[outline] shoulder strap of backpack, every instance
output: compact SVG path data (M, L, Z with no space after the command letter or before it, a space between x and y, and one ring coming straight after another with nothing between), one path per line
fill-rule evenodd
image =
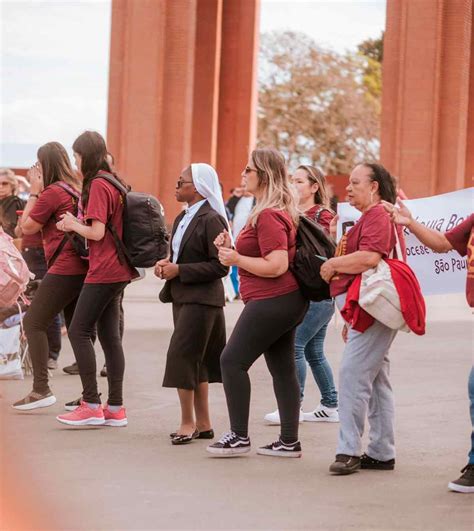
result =
M113 225L110 220L106 223L106 227L112 235L118 255L119 261L122 265L127 264L132 267L130 255L124 243L118 234L116 229ZM130 190L130 187L126 187L121 183L111 174L107 172L99 172L98 177L102 178L107 181L111 184L125 197Z
M322 207L317 211L317 212L315 215L314 221L318 223L321 215L324 211L331 212L328 208Z
M128 186L125 186L121 183L118 180L114 175L107 172L102 172L102 171L98 173L98 177L102 178L107 181L120 191L123 195L125 195L132 189Z

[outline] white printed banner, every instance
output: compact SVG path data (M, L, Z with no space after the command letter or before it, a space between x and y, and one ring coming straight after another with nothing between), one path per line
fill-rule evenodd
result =
M405 229L408 263L416 274L425 295L464 292L466 283L467 267L466 257L461 257L455 250L447 253L436 253L422 244L409 230ZM444 232L449 231L460 223L474 211L474 187L431 197L403 201L417 221L431 228ZM338 203L339 221L337 231L338 239L352 227L361 214L347 203Z

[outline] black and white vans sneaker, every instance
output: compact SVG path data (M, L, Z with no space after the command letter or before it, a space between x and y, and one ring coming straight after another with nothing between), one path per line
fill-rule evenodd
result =
M239 455L250 452L251 446L249 437L241 437L232 432L230 432L225 434L215 443L207 447L207 451L217 457L230 457Z
M301 445L299 441L289 444L282 442L280 438L279 440L268 445L261 447L257 449L257 453L261 455L267 455L272 456L294 458L298 458L302 456L302 452Z

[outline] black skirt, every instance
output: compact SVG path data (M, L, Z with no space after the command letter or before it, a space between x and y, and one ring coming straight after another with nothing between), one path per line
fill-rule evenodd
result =
M223 308L199 304L181 304L173 303L173 312L174 330L168 350L165 373L162 387L168 387L195 390L200 383L207 382L211 383L222 382L220 367L220 357L226 343L225 321Z

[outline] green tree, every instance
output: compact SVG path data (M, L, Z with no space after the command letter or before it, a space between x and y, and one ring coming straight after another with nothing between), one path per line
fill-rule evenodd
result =
M292 168L301 163L315 164L332 174L349 173L356 162L362 159L378 157L379 141L379 107L373 99L366 96L367 90L364 83L365 59L357 54L340 55L332 51L322 49L310 38L302 33L290 32L273 32L262 36L260 56L260 74L258 120L258 138L260 146L272 145L285 154Z

